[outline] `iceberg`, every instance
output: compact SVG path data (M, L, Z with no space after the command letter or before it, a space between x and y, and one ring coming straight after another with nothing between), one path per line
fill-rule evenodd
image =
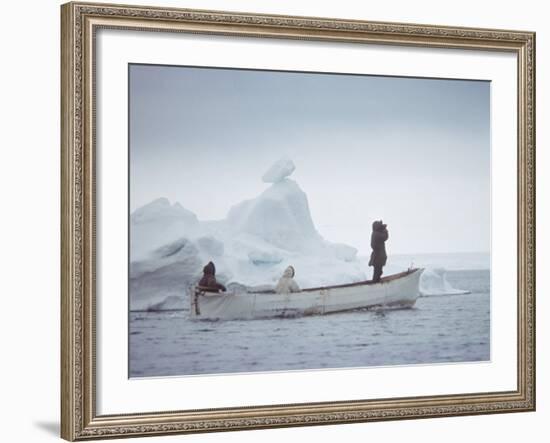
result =
M425 296L446 295L458 295L469 294L469 291L455 288L446 280L446 270L443 268L426 268L423 273L420 280L420 293Z
M231 208L227 217L227 222L232 230L239 233L254 236L272 245L286 250L306 253L311 252L318 246L322 244L323 240L314 227L309 208L307 197L295 181L286 178L273 184L255 199L245 201Z
M196 242L198 247L203 254L211 257L218 257L223 256L225 251L223 242L211 236L204 236L199 238L198 238Z
M136 224L142 224L153 221L158 223L161 220L169 221L170 220L175 220L180 221L194 225L198 224L197 216L193 213L184 208L177 202L172 206L167 198L158 198L150 203L134 211L131 216L132 222Z
M351 246L327 241L317 231L311 216L307 195L294 180L288 178L296 168L291 159L282 159L272 165L262 178L269 186L255 198L246 200L231 207L225 219L214 221L202 221L193 213L178 203L171 204L166 198L158 199L136 210L130 217L130 309L137 310L187 309L186 290L201 277L203 265L212 259L218 269L217 279L228 287L273 287L288 264L296 268L296 280L301 287L329 285L365 280L367 277L357 256L357 250Z
M177 202L171 205L168 199L164 198L159 198L133 212L130 218L130 242L131 256L132 260L144 258L147 253L163 245L173 241L181 237L183 232L189 234L195 232L199 229L199 221L196 215L190 211L184 208Z
M151 251L147 258L130 262L130 310L135 311L173 309L184 309L186 304L181 290L191 283L201 270L201 261L198 254L200 250L190 241L184 237L173 242Z
M262 177L262 180L267 183L276 183L281 181L292 174L294 172L295 168L293 161L285 157L274 163L266 172Z

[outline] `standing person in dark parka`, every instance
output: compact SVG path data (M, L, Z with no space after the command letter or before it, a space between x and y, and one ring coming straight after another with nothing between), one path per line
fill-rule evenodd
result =
M383 266L385 266L387 260L387 256L385 246L385 241L388 240L389 235L386 224L383 224L382 220L374 221L372 225L371 244L372 251L368 266L374 266L372 282L379 282L383 272Z

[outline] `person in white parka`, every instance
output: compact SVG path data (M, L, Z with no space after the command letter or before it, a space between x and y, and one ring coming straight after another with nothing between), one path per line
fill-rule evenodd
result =
M292 266L288 266L285 270L276 287L275 288L275 292L285 294L285 293L300 292L300 288L294 279L295 271Z

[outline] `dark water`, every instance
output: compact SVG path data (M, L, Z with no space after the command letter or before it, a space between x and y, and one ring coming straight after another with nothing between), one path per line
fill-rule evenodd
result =
M271 319L247 321L189 321L186 311L154 312L130 312L130 377L205 374L331 368L484 361L490 360L490 275L488 270L470 271L448 271L447 278L453 287L470 290L471 294L421 297L413 309L368 311L362 311L289 319Z

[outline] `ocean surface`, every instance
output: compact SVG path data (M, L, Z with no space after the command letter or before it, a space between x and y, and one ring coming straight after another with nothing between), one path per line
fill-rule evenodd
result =
M453 266L446 262L447 267L446 280L454 288L471 292L467 294L422 296L412 309L384 310L365 310L319 316L243 321L190 321L186 311L129 312L129 377L141 377L239 373L337 368L489 361L491 356L490 339L490 271L486 269L467 270L468 266Z

